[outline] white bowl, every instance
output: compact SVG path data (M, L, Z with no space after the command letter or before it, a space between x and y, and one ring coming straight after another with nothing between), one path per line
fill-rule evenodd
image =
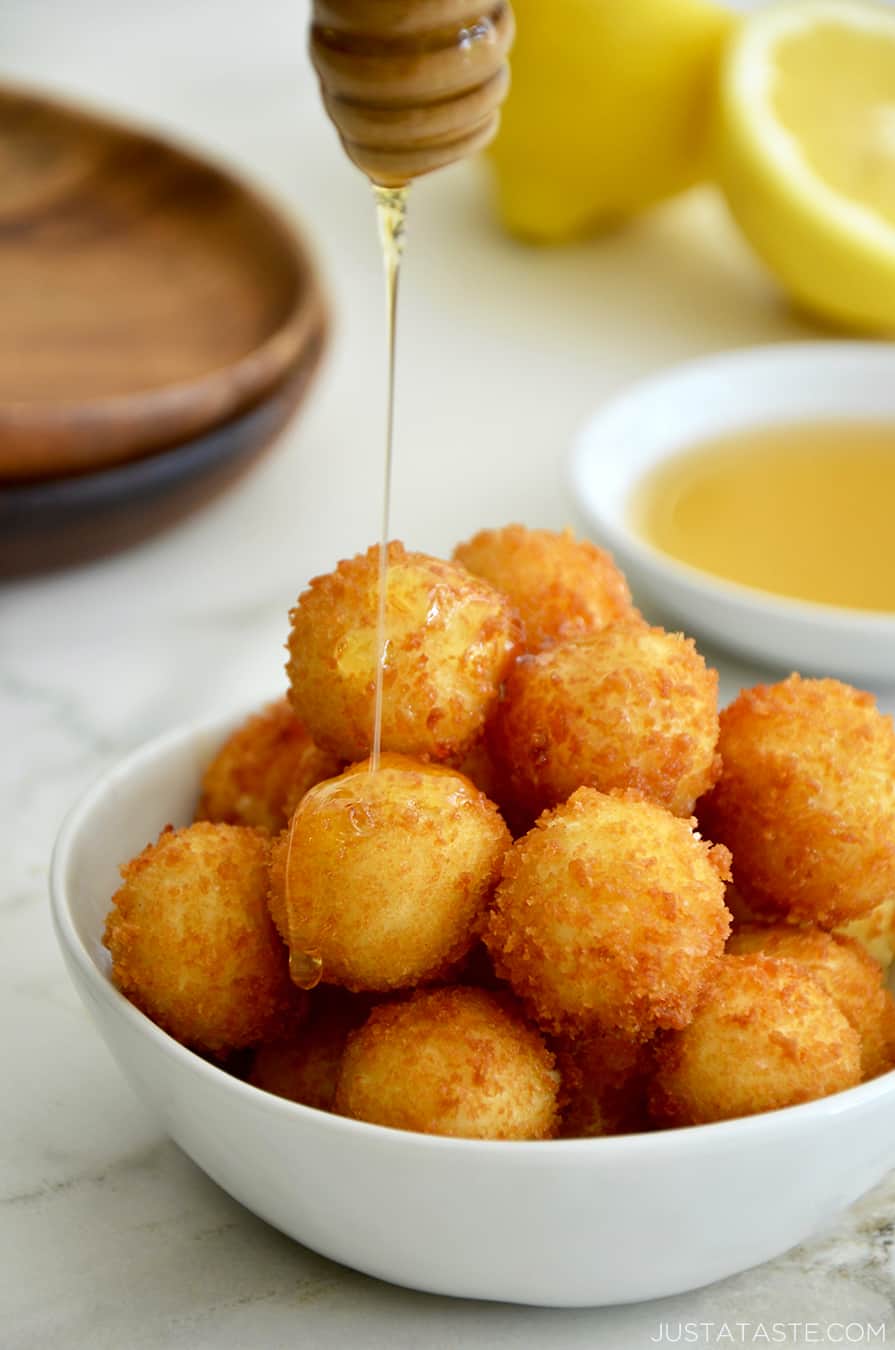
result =
M895 343L816 342L768 346L723 353L691 362L638 383L601 408L584 426L573 447L570 469L573 495L596 539L611 551L630 578L636 596L651 602L687 630L781 668L887 684L895 683L895 615L872 613L788 599L718 578L672 558L650 544L631 524L631 499L646 473L668 456L714 437L751 427L824 419L886 419L895 426Z
M807 1237L883 1177L895 1162L895 1073L824 1100L749 1119L647 1135L539 1143L476 1142L405 1133L329 1115L261 1092L202 1060L161 1031L113 988L101 937L120 862L140 850L166 824L190 821L203 766L236 720L185 728L150 743L104 777L72 812L60 834L52 864L52 906L57 935L73 981L124 1074L166 1131L209 1176L254 1213L314 1250L366 1273L409 1287L448 1295L556 1306L598 1305L655 1298L700 1286L769 1259Z

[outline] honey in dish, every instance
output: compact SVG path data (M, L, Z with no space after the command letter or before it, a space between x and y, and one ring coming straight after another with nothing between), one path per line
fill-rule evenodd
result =
M672 557L721 578L786 597L861 610L895 613L895 423L851 421L788 425L748 430L699 445L671 458L647 475L633 502L633 524L648 541Z

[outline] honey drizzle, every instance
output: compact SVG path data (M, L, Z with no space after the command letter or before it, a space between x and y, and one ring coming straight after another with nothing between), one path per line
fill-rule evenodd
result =
M379 554L376 650L376 670L373 735L369 771L376 772L380 764L384 670L387 652L386 611L391 490L395 411L395 370L398 285L405 238L408 188L388 188L373 184L385 273L387 334L387 386L384 476ZM302 990L312 990L321 982L324 964L319 952L299 950L290 940L289 968L292 981ZM289 826L285 865L284 892L287 922L291 907L291 861L296 821L294 814Z
M380 763L384 675L387 651L386 613L389 533L395 410L395 373L398 285L405 238L408 194L408 187L390 188L373 184L383 257L386 288L387 348L387 389L384 476L381 530L379 550L375 696L372 747L369 770L376 773Z
M284 903L287 933L287 945L289 949L289 972L292 982L302 990L309 991L317 987L321 980L323 971L323 961L319 953L299 950L292 942L289 921L291 910L291 861L297 814L294 811L289 828L285 865L284 886Z

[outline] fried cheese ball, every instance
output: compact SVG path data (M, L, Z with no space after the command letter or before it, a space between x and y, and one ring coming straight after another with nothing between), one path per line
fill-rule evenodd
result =
M828 994L801 963L755 954L725 956L714 974L703 1001L690 1025L663 1038L657 1050L657 1069L649 1101L654 1120L664 1125L692 1125L745 1116L810 1101L856 1085L861 1079L859 1036Z
M470 950L477 936L476 925L497 881L510 835L496 808L469 780L454 771L387 753L374 773L365 762L310 790L298 805L289 828L275 846L271 869L271 909L287 931L293 977L300 983L306 958L316 965L320 980L356 991L383 991L405 988L441 977Z
M252 1085L290 1100L325 1111L332 1109L343 1054L349 1033L363 1024L371 1010L370 1000L362 996L353 996L341 990L324 988L312 992L308 1020L286 1037L281 1036L263 1043L255 1050L248 1078Z
M862 1077L868 1080L895 1067L895 1002L883 984L881 968L855 940L827 933L813 926L799 927L784 925L763 926L747 925L739 929L728 941L727 953L739 955L759 952L771 957L792 960L802 964L833 1000L860 1038Z
M553 649L518 659L508 678L488 731L490 749L506 773L511 796L530 817L567 799L578 786L587 785L603 790L633 788L680 816L689 816L698 797L714 782L720 767L716 753L718 730L716 671L708 669L691 640L639 622L624 622L575 641L558 643Z
M685 1027L721 956L729 930L729 915L724 904L724 883L729 871L729 853L704 843L688 824L656 804L628 795L607 795L582 787L563 805L541 816L535 828L509 850L484 935L497 972L531 1008L542 1027L557 1034L578 1035L596 1031L619 1032L632 1039L646 1040L659 1028Z
M248 718L225 742L205 771L196 819L256 826L274 835L284 828L297 802L312 785L338 773L342 764L335 756L317 747L284 697Z
M871 696L832 679L805 679L794 674L781 683L745 690L721 715L720 749L724 769L715 787L699 806L699 820L711 837L724 843L733 851L736 885L753 912L765 917L814 922L829 929L864 915L895 895L895 729L890 718L879 713Z
M184 1044L218 1055L254 1044L272 1032L295 1005L285 952L271 921L266 905L268 841L262 832L248 827L200 822L180 830L165 829L157 841L121 869L123 884L114 896L103 939L112 956L112 977L118 988L150 1018Z
M600 630L618 620L636 615L625 577L607 553L588 542L577 540L570 528L559 533L512 524L500 529L482 531L456 548L452 557L474 574L485 579L511 599L525 624L527 649L535 652L557 641Z
M505 999L484 990L456 986L417 993L410 1000L377 1007L361 1029L350 1036L342 1061L335 1101L337 1113L397 1129L475 1139L533 1140L550 1138L556 1131L558 1079L552 1055L539 1035Z
M593 1033L574 1040L559 1040L554 1046L562 1082L561 1098L562 1114L560 1134L567 1139L637 1132L647 1129L650 1124L647 1108L647 1089L653 1065L651 1042L634 1042L615 1033Z
M507 599L463 567L406 550L395 541L388 546L388 567L382 729L382 749L438 760L462 753L480 734L504 676L522 640L522 625ZM318 743L345 760L359 761L371 752L377 651L379 551L374 545L367 553L340 563L334 572L314 579L291 612L287 670L292 706Z

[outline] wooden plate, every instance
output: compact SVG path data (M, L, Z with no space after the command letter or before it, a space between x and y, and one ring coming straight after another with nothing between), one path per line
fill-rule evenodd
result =
M82 472L133 458L195 436L257 402L297 364L306 345L318 337L323 321L323 297L304 245L288 223L252 191L221 170L160 139L90 113L14 89L0 88L0 479L30 479Z
M0 485L0 579L21 576L95 559L135 544L179 520L220 493L241 476L277 436L296 411L313 376L323 339L322 335L287 378L254 407L181 446L91 473L33 483Z

